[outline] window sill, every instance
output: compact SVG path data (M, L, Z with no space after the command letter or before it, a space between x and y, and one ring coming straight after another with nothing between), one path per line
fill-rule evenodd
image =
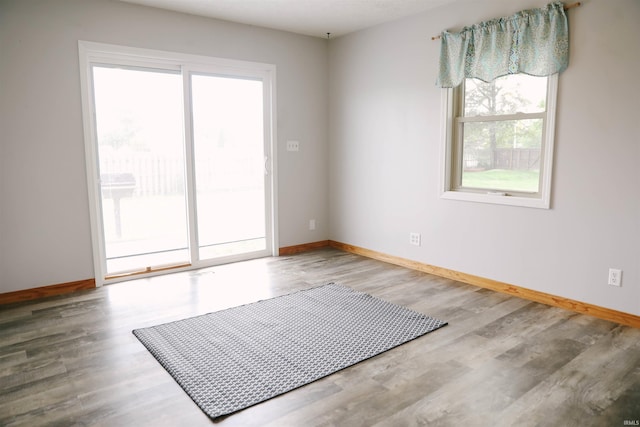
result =
M441 198L451 200L468 201L473 202L514 206L544 209L550 209L550 203L548 199L523 197L477 193L457 191L445 191L441 194Z

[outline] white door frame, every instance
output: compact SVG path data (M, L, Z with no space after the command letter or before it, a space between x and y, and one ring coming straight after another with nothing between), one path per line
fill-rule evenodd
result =
M189 236L192 258L192 262L190 266L106 279L107 274L104 235L102 227L101 198L98 162L96 122L93 95L92 64L109 64L179 71L183 74L184 117L186 161L187 170L186 174L189 223L195 225L194 192L193 143L191 123L190 81L190 72L201 72L228 75L232 77L245 77L258 78L263 81L264 107L265 173L266 224L266 235L267 249L260 256L278 256L277 184L276 87L276 67L272 64L252 62L129 47L84 41L79 41L79 59L87 178L95 278L96 286L124 280L205 267L244 259L248 256L239 255L202 261L197 258L197 244L194 230L190 230Z

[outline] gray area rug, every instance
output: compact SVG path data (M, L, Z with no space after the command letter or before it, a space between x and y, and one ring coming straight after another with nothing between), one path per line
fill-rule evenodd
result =
M152 327L133 330L134 334L204 412L211 418L224 416L297 388L444 326L445 322L334 283L329 284L254 303Z

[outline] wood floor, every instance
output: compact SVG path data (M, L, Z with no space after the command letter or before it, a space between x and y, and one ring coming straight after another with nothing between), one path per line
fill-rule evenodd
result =
M0 425L121 426L476 426L608 426L638 425L640 418L640 330L523 300L328 248L285 257L269 258L105 286L99 289L0 307ZM283 294L333 281L450 322L446 327L318 381L215 422L209 420L131 333L132 329L180 319Z

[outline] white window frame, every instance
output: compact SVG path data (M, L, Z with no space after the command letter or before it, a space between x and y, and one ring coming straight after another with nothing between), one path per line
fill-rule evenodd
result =
M473 121L474 119L461 119L457 116L462 99L464 87L462 83L458 88L448 88L442 89L442 103L441 132L442 136L441 165L441 198L445 199L535 208L550 209L551 201L551 189L553 162L558 74L548 76L546 107L545 113L505 115L499 119L493 118L489 120L508 120L532 118L543 118L543 145L541 149L540 188L539 192L527 194L520 193L514 194L498 190L494 191L477 190L461 188L456 184L460 179L454 151L459 143L456 130L462 121Z

